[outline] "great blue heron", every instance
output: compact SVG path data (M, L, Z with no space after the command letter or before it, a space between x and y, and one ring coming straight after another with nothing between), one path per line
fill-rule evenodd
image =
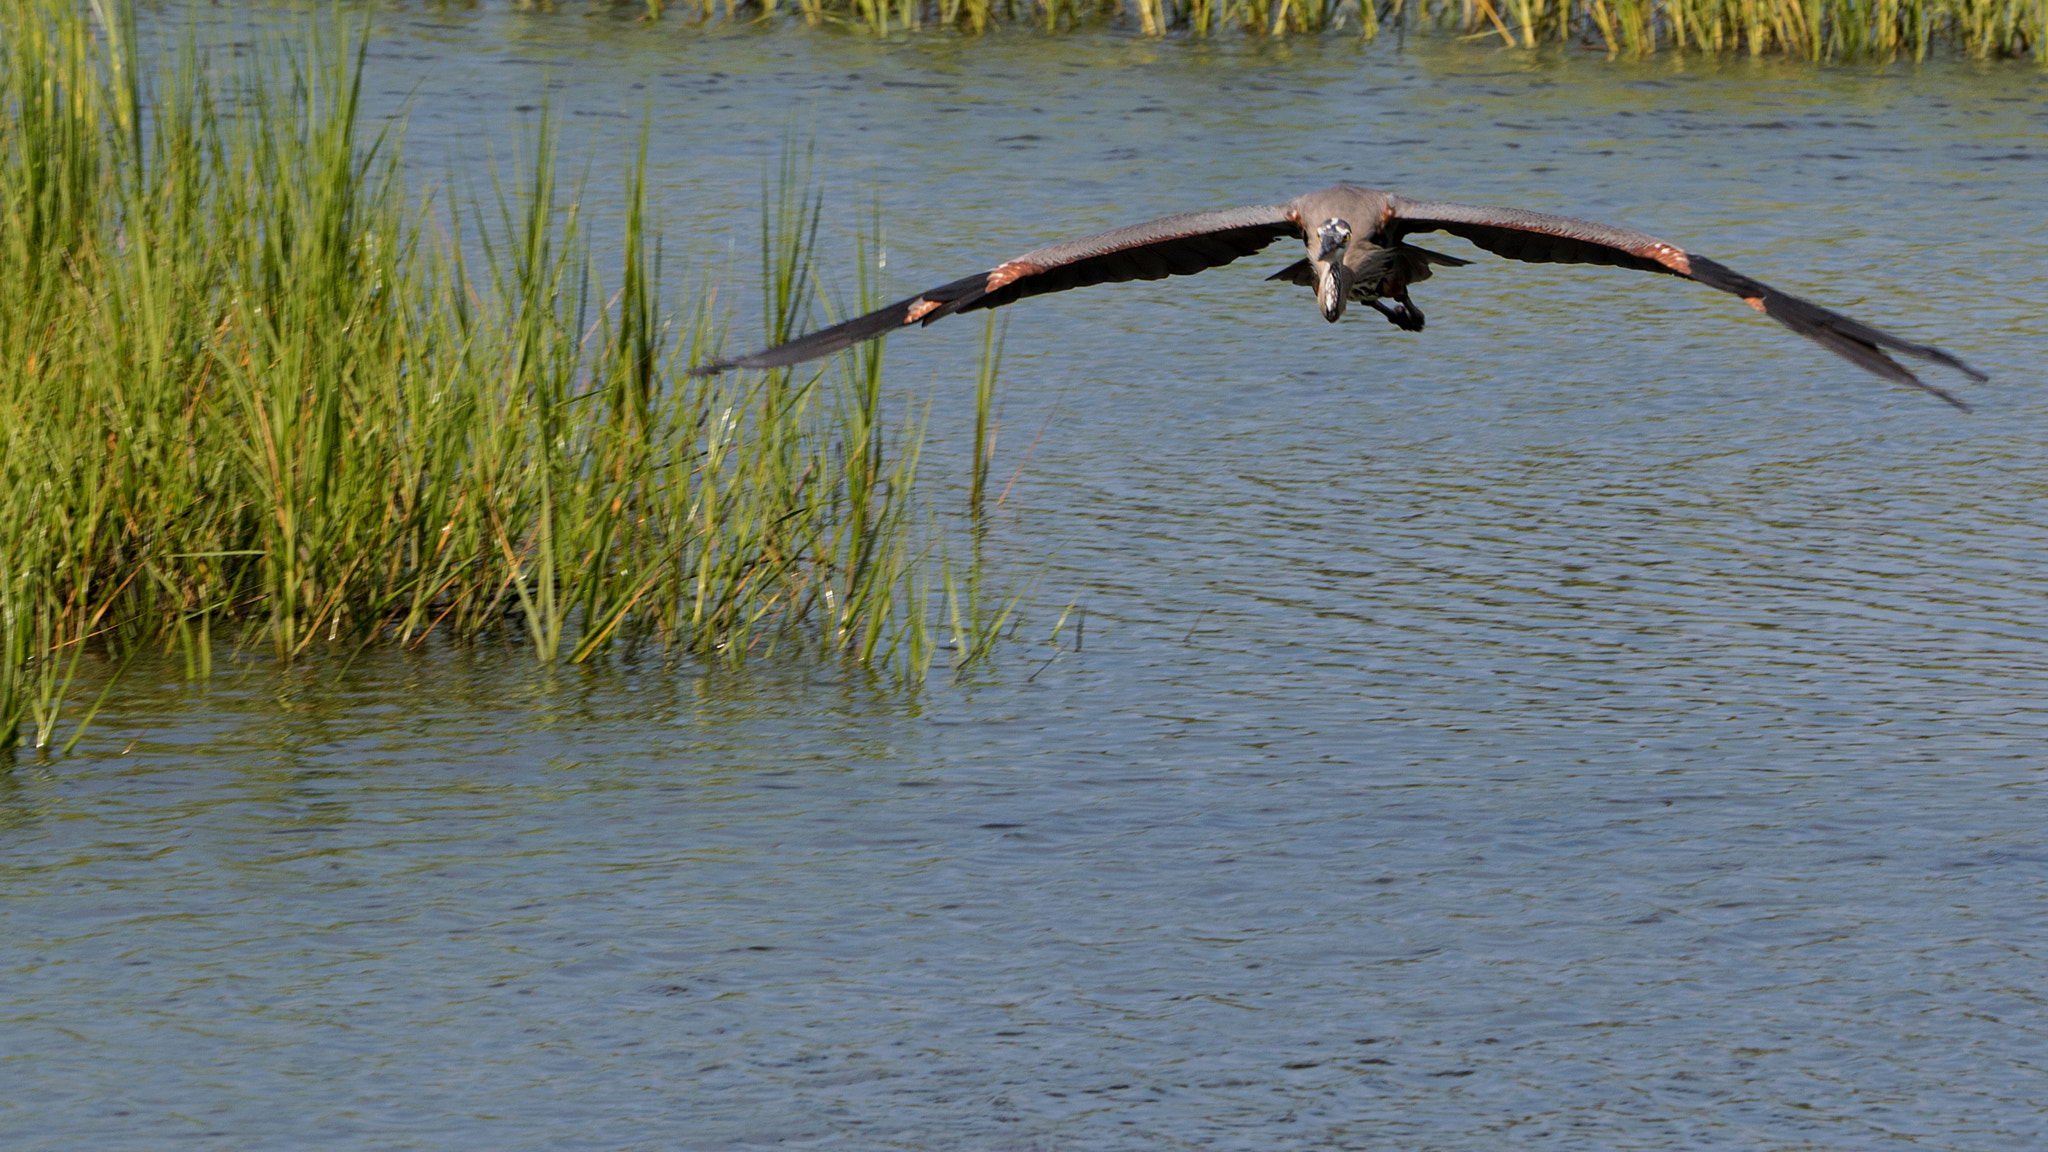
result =
M1680 276L1741 297L1752 307L1880 377L1921 389L1961 409L1968 407L1943 389L1926 383L1884 353L1888 350L1950 367L1980 382L1988 377L1940 349L1904 340L1761 283L1643 232L1521 210L1407 199L1394 193L1342 184L1285 202L1176 215L1039 248L982 272L939 286L859 317L752 354L695 368L699 376L735 368L774 369L821 357L915 323L925 326L954 313L998 307L1029 296L1098 284L1192 274L1233 262L1288 236L1305 242L1307 257L1269 277L1313 289L1325 320L1336 322L1352 299L1368 304L1405 331L1422 331L1425 319L1408 295L1408 285L1431 277L1431 265L1456 267L1470 262L1405 243L1412 233L1448 232L1493 253L1525 262L1608 265Z

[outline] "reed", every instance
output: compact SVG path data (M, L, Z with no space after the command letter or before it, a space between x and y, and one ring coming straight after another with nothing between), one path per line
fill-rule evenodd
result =
M1491 38L1518 49L1567 43L1606 49L1609 55L1642 56L1662 51L1793 56L1817 61L1908 56L1919 59L1942 47L1976 58L2042 57L2048 46L2048 3L2043 0L1435 0L1089 0L795 0L804 23L842 25L880 35L923 29L953 29L977 34L992 24L1029 25L1052 31L1105 26L1130 27L1148 35L1208 35L1232 31L1259 36L1348 32L1370 40L1389 27ZM775 19L781 10L777 0L705 0L698 15L706 19Z
M207 672L217 640L287 660L381 642L515 643L543 661L585 661L607 652L725 659L783 649L919 675L949 646L956 662L983 653L1007 609L955 611L931 512L915 503L922 416L885 412L879 344L818 374L689 378L683 370L718 343L707 291L677 305L664 298L659 235L647 216L643 138L616 263L594 261L575 190L557 185L553 130L542 124L516 167L481 204L407 189L392 129L370 132L357 114L364 41L339 27L321 29L302 53L271 43L223 79L190 47L143 68L127 13L99 0L88 17L66 0L0 0L0 550L0 747L53 744L73 680L155 646L182 652L193 675ZM792 150L763 219L767 315L777 337L806 324L816 290L810 261L819 202ZM986 620L982 633L946 635L958 619Z

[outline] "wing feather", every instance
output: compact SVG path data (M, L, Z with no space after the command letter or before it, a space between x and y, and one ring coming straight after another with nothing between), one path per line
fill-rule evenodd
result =
M1699 255L1689 253L1690 279L1741 297L1794 332L1807 337L1876 375L1923 390L1964 411L1968 406L1943 389L1927 383L1885 354L1887 350L1950 368L1982 383L1988 376L1938 347L1911 342L1803 299L1782 292Z
M1258 205L1171 216L1035 249L985 272L946 284L853 319L749 355L717 361L691 370L699 376L735 368L783 368L834 353L914 323L928 325L952 313L999 307L1025 297L1100 284L1198 273L1259 251L1282 237L1301 234L1283 205Z
M1006 263L995 270L1016 269L1018 274L993 286L984 296L948 304L925 320L926 324L951 313L999 307L1026 297L1096 285L1195 274L1258 252L1283 237L1300 235L1299 225L1287 217L1284 205L1259 205L1171 216L1033 250Z
M1531 263L1579 263L1622 267L1680 275L1686 274L1669 262L1671 256L1684 256L1683 250L1647 233L1572 218L1513 209L1439 202L1418 202L1396 197L1383 230L1396 239L1415 232L1444 231L1468 240L1483 249L1505 257Z
M1395 239L1414 232L1441 231L1465 238L1481 248L1509 258L1534 263L1577 263L1624 267L1679 276L1737 296L1792 330L1880 377L1920 389L1966 411L1966 405L1945 390L1926 383L1886 354L1886 350L1954 369L1982 383L1989 377L1950 354L1933 346L1914 343L1776 289L1646 233L1571 218L1517 210L1396 198L1383 231Z
M690 370L691 375L704 376L736 368L763 369L786 367L832 354L913 323L947 302L984 291L989 273L980 273L896 302L872 312L748 355L716 361Z

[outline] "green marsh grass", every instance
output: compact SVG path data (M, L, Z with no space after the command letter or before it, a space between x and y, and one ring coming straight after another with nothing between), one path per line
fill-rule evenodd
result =
M932 511L915 503L923 414L885 411L879 344L809 375L686 376L717 342L708 289L677 305L662 296L661 246L646 209L645 140L629 176L617 261L598 266L575 191L557 185L553 133L543 124L513 173L477 204L406 187L395 129L369 129L358 112L363 40L327 28L301 53L270 43L225 77L190 49L144 65L125 12L52 0L0 1L0 741L52 746L83 660L103 679L135 652L167 648L204 676L218 642L288 661L380 643L512 643L544 661L580 662L606 652L718 659L779 650L858 662L916 678L947 648L956 662L984 653L1008 606L958 605ZM810 320L819 201L793 158L763 201L765 313L777 339Z
M880 35L920 29L954 29L977 34L992 25L1034 26L1052 31L1101 26L1129 27L1148 35L1241 33L1260 36L1344 32L1370 39L1389 29L1437 30L1529 49L1545 44L1578 44L1630 56L1677 50L1712 54L1785 55L1819 61L1868 58L1922 57L1943 46L1977 58L2042 57L2048 46L2048 0L1072 0L703 0L695 7L674 9L704 19L770 21L789 16L813 25L843 25Z

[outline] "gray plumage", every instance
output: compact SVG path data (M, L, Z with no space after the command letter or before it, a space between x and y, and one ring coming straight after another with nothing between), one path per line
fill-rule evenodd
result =
M1339 320L1348 302L1367 303L1403 330L1422 331L1426 319L1408 296L1408 286L1431 277L1431 268L1465 266L1471 262L1407 244L1406 236L1444 231L1497 255L1524 262L1604 265L1672 275L1739 296L1759 311L1876 375L1921 389L1959 408L1968 407L1944 390L1924 382L1885 353L1891 352L1952 368L1980 382L1988 378L1944 350L1907 341L1763 284L1644 232L1516 209L1409 200L1396 194L1345 184L1280 203L1176 215L1034 249L995 268L934 288L854 319L749 355L715 362L692 370L701 375L737 368L775 369L822 357L913 324L927 325L954 313L998 307L1029 296L1099 284L1193 274L1249 256L1286 237L1303 241L1307 257L1268 278L1312 288L1326 320Z

